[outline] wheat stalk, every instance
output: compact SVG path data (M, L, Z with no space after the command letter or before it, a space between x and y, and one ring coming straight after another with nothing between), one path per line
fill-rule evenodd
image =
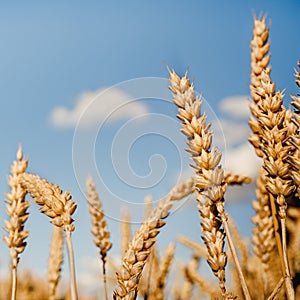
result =
M210 124L206 125L206 115L200 113L201 103L200 97L194 97L194 88L185 74L181 79L175 72L169 70L170 78L170 89L173 95L173 102L177 105L179 114L177 116L182 122L182 132L187 136L189 149L187 149L195 163L193 166L196 171L195 182L196 196L201 219L202 238L208 250L208 256L207 260L213 272L219 278L219 284L223 297L226 298L228 294L225 285L225 269L227 258L224 248L225 236L224 229L226 232L229 246L234 258L246 299L250 299L250 295L240 268L227 224L227 217L224 210L224 194L226 190L226 184L224 180L224 171L220 165L221 154L216 147L211 151L212 134L210 131ZM224 230L221 227L223 223Z
M62 228L61 227L53 226L53 230L50 249L50 254L48 264L48 271L49 293L49 300L55 300L56 298L56 294L57 288L60 278L61 269L63 262L64 237Z
M94 236L94 243L100 250L100 254L102 262L103 268L103 274L105 294L105 298L108 299L107 291L106 274L106 270L105 266L106 262L106 257L108 252L111 248L112 244L110 241L110 234L107 228L107 223L104 217L103 209L100 200L96 187L91 177L89 177L86 182L86 190L87 200L89 207L90 217L92 225L91 231Z
M37 204L41 206L40 211L50 217L53 225L63 228L66 233L66 238L68 253L70 272L70 279L71 299L74 300L78 299L77 293L75 268L73 248L71 234L75 229L73 222L72 216L75 211L77 206L69 192L62 192L58 185L53 184L44 179L41 179L38 175L34 175L25 173L18 176L18 181L21 185L34 199Z
M156 236L160 233L160 228L165 225L164 219L169 215L169 210L173 207L174 202L183 198L193 192L193 180L189 179L174 187L166 197L159 201L158 206L154 209L152 211L147 219L135 233L132 241L122 259L122 266L120 272L117 273L117 284L114 293L114 299L125 299L127 300L136 299L137 293L137 287L144 267L147 260L156 241Z
M5 225L4 229L9 235L2 238L10 249L12 290L11 299L16 300L17 280L17 266L20 258L20 254L25 250L26 244L25 240L29 235L29 230L24 230L24 226L30 214L27 211L31 202L25 201L26 191L19 183L18 180L19 175L24 174L28 165L28 161L23 159L23 155L21 146L19 146L16 156L17 160L12 163L11 170L11 174L8 180L8 184L11 190L6 195L6 212L9 217L9 220L5 220Z

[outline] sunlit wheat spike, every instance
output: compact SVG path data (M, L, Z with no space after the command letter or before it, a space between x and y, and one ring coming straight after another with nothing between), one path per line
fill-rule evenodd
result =
M89 177L86 182L86 191L87 201L89 208L90 216L92 227L91 231L94 236L94 244L99 248L102 262L103 266L103 274L105 291L106 299L107 299L106 272L106 257L108 252L111 248L112 244L110 241L110 234L107 227L107 224L100 199L94 183L91 177Z
M166 224L164 220L168 217L170 209L171 209L175 202L187 196L193 192L194 183L193 179L189 179L173 187L167 196L161 200L159 202L156 208L151 211L148 218L144 221L140 228L136 231L130 244L129 245L128 249L122 259L122 266L120 270L117 274L117 284L114 293L114 299L124 299L128 300L137 298L137 289L140 278L146 262L152 250L153 245L156 243L156 237L159 233L161 228Z
M195 184L196 196L201 219L202 238L207 248L208 254L207 260L213 272L219 278L219 285L224 298L228 295L225 285L225 268L227 261L226 253L224 250L225 234L222 225L224 225L229 243L231 251L235 252L229 233L226 215L224 211L224 194L226 190L226 184L224 178L224 171L220 164L221 158L221 154L217 148L211 149L212 137L212 133L210 130L210 124L206 123L207 116L201 113L201 99L195 96L194 88L186 74L180 78L174 71L169 71L170 83L169 87L173 95L173 101L177 106L179 114L176 116L182 121L182 132L186 135L190 153L194 162L193 166L196 172L195 179ZM246 299L251 299L237 259L236 255L233 253L245 295Z
M61 227L53 226L53 230L50 249L50 253L48 263L48 272L49 294L49 299L51 300L55 300L56 298L57 287L59 283L61 275L61 270L63 262L64 239L63 231Z
M69 192L64 192L60 189L58 185L53 184L44 179L42 179L37 175L25 173L25 174L20 175L18 179L20 183L32 197L37 204L41 206L40 211L46 215L51 218L51 223L59 227L63 227L64 230L71 232L75 230L73 223L72 215L75 211L77 206Z
M251 82L250 87L251 97L253 101L250 105L250 110L253 116L249 122L249 125L252 131L252 135L249 139L250 143L253 145L257 155L262 158L263 154L261 148L260 136L261 124L257 121L257 116L259 109L258 105L261 99L257 93L257 88L261 88L261 79L263 71L266 70L269 65L270 57L269 51L270 47L270 43L268 41L269 33L270 29L266 26L266 17L258 18L254 17L253 34L252 39L250 44L251 48Z
M281 228L281 237L278 236L278 231L274 228L277 235L277 243L282 263L282 270L286 277L286 290L288 299L294 299L294 293L291 280L288 262L287 251L286 222L286 215L287 199L293 193L295 186L291 177L289 168L288 156L292 149L289 140L289 131L287 126L286 110L283 105L283 92L276 92L276 87L270 77L270 71L268 68L262 72L261 81L261 86L256 88L255 93L260 97L257 116L258 121L262 125L260 133L261 147L263 154L263 166L267 173L266 178L266 186L267 190L270 194L270 203L274 208L274 198L278 206L277 214L273 208L272 212L273 216L279 215ZM273 217L273 223L276 224L277 220Z
M107 252L111 249L112 245L110 241L110 234L107 227L107 224L100 199L94 183L91 177L89 177L86 182L86 186L87 186L86 190L87 200L89 207L90 216L92 225L91 231L94 236L94 243L100 250L101 258L105 264L105 259Z
M183 132L188 138L188 144L191 150L193 150L192 157L195 162L194 168L196 169L195 185L197 192L198 207L201 217L202 237L208 250L208 262L215 275L218 277L222 293L226 295L225 280L226 254L224 251L224 246L225 236L220 222L216 222L218 216L218 212L214 201L210 200L210 195L208 191L210 187L216 186L215 197L216 202L222 201L225 190L224 180L224 176L221 169L216 168L216 176L212 176L210 171L211 167L215 168L221 159L221 154L216 150L211 154L209 150L211 145L212 135L206 122L206 115L201 115L200 109L201 105L201 100L194 96L194 88L185 74L181 79L173 70L170 74L170 89L173 94L173 102L177 105L179 113L178 118L182 119ZM215 185L214 179L218 178L219 184ZM203 177L203 169L207 170L207 174ZM205 194L201 194L202 190ZM209 183L207 179L212 182Z
M66 238L68 253L70 273L70 282L71 300L75 300L78 298L77 291L74 256L71 235L75 228L72 217L76 209L77 205L72 199L70 192L63 192L58 185L53 184L44 179L42 179L37 175L25 173L18 176L18 180L21 185L31 196L37 204L41 206L40 211L51 218L51 223L58 227L62 227L66 234Z
M21 145L18 149L16 156L17 160L12 163L11 170L11 174L8 179L8 184L10 188L10 191L6 193L6 212L9 218L8 220L5 220L5 225L4 230L9 234L3 237L4 241L10 249L12 279L12 300L16 299L17 279L17 266L20 258L20 254L25 250L26 244L25 240L29 235L29 231L24 229L24 225L30 215L27 211L31 203L25 200L26 190L21 185L18 180L19 176L25 173L29 161L23 159L23 155Z

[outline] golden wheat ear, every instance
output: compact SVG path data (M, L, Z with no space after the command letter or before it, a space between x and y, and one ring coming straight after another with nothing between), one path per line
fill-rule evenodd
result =
M74 256L71 234L75 230L74 221L72 217L78 205L72 200L72 195L68 192L63 192L58 185L53 184L44 179L42 179L37 175L25 173L19 175L18 180L21 185L31 196L37 204L41 206L40 211L51 218L51 223L56 226L62 227L66 234L66 240L68 253L70 272L70 283L71 299L74 300L78 299L77 291Z
M11 287L12 293L11 298L12 300L16 299L17 281L17 266L20 259L20 254L25 250L26 244L25 240L29 235L29 231L24 229L24 225L30 215L27 211L31 203L25 200L26 190L21 185L18 180L19 176L25 173L29 161L23 159L23 155L21 146L19 146L16 156L17 160L12 163L11 170L11 174L8 179L8 184L11 190L6 195L6 212L9 217L9 220L5 220L5 225L4 230L9 234L3 237L5 243L10 248L11 266Z
M105 294L106 299L108 299L107 289L106 270L106 257L108 252L111 248L112 244L110 241L110 234L107 228L107 222L106 222L101 202L94 182L90 176L86 182L86 198L89 208L90 218L92 226L91 232L94 236L94 243L99 249L103 267L102 269L103 275Z
M225 284L225 268L227 261L227 256L224 250L225 236L224 230L225 230L230 250L234 259L241 282L245 298L250 300L250 295L235 252L234 246L232 242L227 222L227 217L224 210L224 195L227 187L224 177L224 171L220 164L221 158L221 154L217 148L211 149L212 139L213 134L210 130L211 125L206 122L207 116L201 113L201 106L202 102L200 98L195 96L194 88L186 74L180 78L173 69L170 73L170 89L173 95L173 101L176 105L179 113L177 116L182 123L182 132L186 135L189 148L187 150L190 154L194 162L193 167L196 171L195 182L196 197L201 220L201 224L202 238L207 248L208 254L207 261L211 269L219 281L219 285L223 297L229 297Z

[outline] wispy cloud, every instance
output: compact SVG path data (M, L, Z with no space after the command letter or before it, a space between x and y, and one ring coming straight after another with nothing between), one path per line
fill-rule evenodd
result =
M52 124L57 127L64 128L70 128L74 127L78 124L82 128L87 128L92 127L105 121L110 122L127 119L137 116L145 114L148 112L147 106L139 101L138 100L134 101L129 95L120 89L115 87L111 88L102 88L92 92L84 92L76 99L74 107L70 109L64 106L55 107L51 113L50 118Z
M228 114L229 117L232 117L238 119L242 119L249 118L250 114L249 105L249 101L250 97L246 95L235 95L237 96L233 96L222 99L220 103L220 108L222 112Z
M223 135L224 136L216 135L217 140L223 137L223 144L225 142L223 159L224 166L227 170L234 173L238 173L242 175L247 175L255 178L258 169L261 163L259 158L255 154L254 150L248 141L248 137L250 136L251 132L247 123L250 115L249 104L249 96L238 95L225 98L220 101L220 109L225 115L226 119L221 119L220 122Z

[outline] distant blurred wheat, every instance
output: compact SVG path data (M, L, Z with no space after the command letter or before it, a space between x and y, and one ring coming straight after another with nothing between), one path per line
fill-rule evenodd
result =
M255 17L251 45L251 78L250 91L252 100L250 104L251 116L249 122L252 133L249 140L261 162L256 181L256 200L252 202L255 214L252 218L254 225L251 245L239 235L238 227L225 211L227 185L250 183L251 179L242 175L225 172L220 163L222 155L218 149L211 147L213 136L206 114L201 112L202 98L195 96L194 87L187 75L179 77L174 70L170 71L170 87L182 126L181 132L187 137L188 152L191 156L195 173L193 177L173 187L167 196L159 201L156 207L152 208L150 199L146 198L147 214L141 226L131 237L130 216L128 210L123 213L121 244L122 265L117 270L108 257L112 245L105 215L95 184L90 177L87 181L86 199L89 209L95 245L99 248L99 258L102 262L103 290L99 281L99 299L142 299L157 300L174 298L178 300L197 299L300 299L300 236L298 232L300 228L300 150L300 95L291 96L294 110L286 109L283 104L283 92L277 90L270 76L269 29L266 24L266 18ZM0 281L0 299L78 299L73 250L71 235L75 229L72 216L77 207L69 192L63 192L58 186L26 172L28 161L23 159L22 147L18 148L16 161L12 165L8 183L10 190L6 195L6 209L8 217L4 228L7 234L3 239L10 250L11 262L11 277ZM29 231L24 229L29 215L27 211L30 204L25 198L27 192L40 207L40 211L50 217L53 231L48 268L48 283L28 273L17 276L17 268L21 254L25 249ZM193 254L188 263L174 265L176 251L174 243L170 243L161 258L156 247L158 235L165 225L172 206L190 194L194 194L200 218L200 230L204 245L183 236L178 237L177 241L191 249ZM63 261L64 240L67 244L70 272L70 287L62 293L58 289ZM199 263L204 257L218 281L217 286L199 272ZM295 70L296 85L300 88L300 72ZM171 272L173 280L169 282L168 277ZM107 270L116 272L113 277ZM96 299L82 296L79 299ZM231 273L225 272L228 267Z

